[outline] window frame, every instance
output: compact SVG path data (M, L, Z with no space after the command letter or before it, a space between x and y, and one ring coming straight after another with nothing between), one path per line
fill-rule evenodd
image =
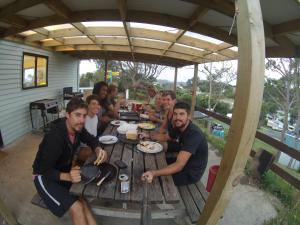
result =
M48 87L48 63L49 57L47 56L37 54L28 52L23 52L22 61L22 89L24 90L37 88ZM25 56L29 56L34 57L35 60L34 65L34 86L28 87L24 87L24 71L25 73L24 66L24 58ZM38 58L41 58L46 59L46 84L44 85L38 85L37 82L37 66Z

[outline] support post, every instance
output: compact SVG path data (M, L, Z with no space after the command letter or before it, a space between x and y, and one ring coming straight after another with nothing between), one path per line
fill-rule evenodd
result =
M247 161L254 140L259 118L263 94L265 66L265 49L264 30L261 9L259 0L237 0L239 12L237 17L238 39L238 70L236 94L235 98L233 115L224 151L224 155L215 182L204 209L198 221L197 225L214 225L218 223L220 217L222 216L236 185L238 185Z
M107 82L107 71L108 61L105 57L105 61L104 74L104 81Z
M178 67L175 67L174 81L173 86L173 90L176 94L177 79L178 71Z
M197 83L198 77L198 64L195 64L194 67L194 74L193 81L192 92L191 109L191 119L195 118L194 117L194 113L196 104L196 97L197 85L198 81Z

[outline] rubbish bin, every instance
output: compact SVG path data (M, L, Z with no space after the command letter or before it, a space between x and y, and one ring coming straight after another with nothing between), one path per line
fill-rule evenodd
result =
M208 179L206 187L206 189L209 193L210 192L212 188L217 174L219 167L219 165L214 165L210 167L209 172Z

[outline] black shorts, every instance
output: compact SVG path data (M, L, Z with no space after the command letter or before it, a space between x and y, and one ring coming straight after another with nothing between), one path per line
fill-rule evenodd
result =
M64 215L78 198L77 197L70 194L69 191L71 184L70 182L58 182L48 179L41 175L37 175L34 179L34 183L36 187L38 193L43 200L46 205L51 212L58 217L60 217Z

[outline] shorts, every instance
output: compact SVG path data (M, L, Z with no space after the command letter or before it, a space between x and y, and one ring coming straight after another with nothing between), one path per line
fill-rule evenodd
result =
M77 197L70 194L69 191L71 184L70 182L59 182L48 179L41 175L37 175L34 179L34 183L38 193L43 200L47 207L54 215L58 217L62 217L78 199Z

